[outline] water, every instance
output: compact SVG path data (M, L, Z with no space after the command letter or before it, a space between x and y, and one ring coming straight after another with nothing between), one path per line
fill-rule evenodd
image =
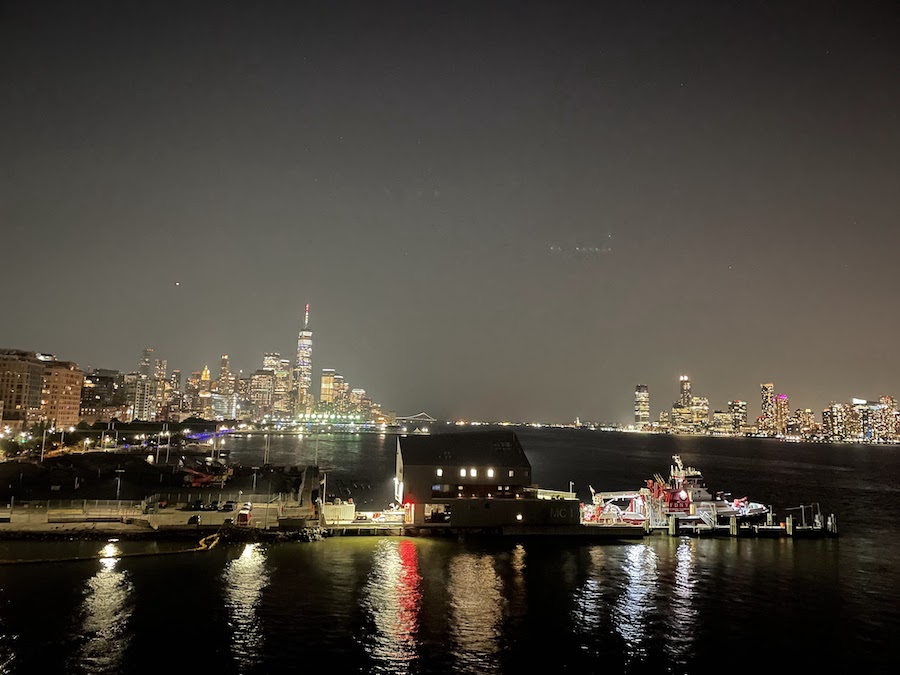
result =
M644 436L581 431L520 429L518 433L541 486L566 488L570 479L583 499L589 499L589 484L598 489L632 489L656 472L667 473L671 453L700 468L712 487L784 508L814 501L838 515L843 535L836 540L650 538L632 543L597 543L550 540L460 541L437 538L345 537L310 543L230 545L206 553L22 566L0 566L0 673L124 673L163 672L270 673L316 668L337 673L472 673L533 672L539 663L554 671L586 673L701 673L762 668L779 671L796 659L801 670L850 668L892 673L892 644L900 628L900 547L894 506L900 474L900 448L790 444L771 441ZM364 499L390 501L396 438L363 435L319 439L319 456L335 482L370 486ZM124 552L174 546L147 542L0 542L0 558L89 555L111 545ZM269 452L276 463L299 464L311 461L314 440L274 437ZM233 438L226 443L231 457L249 464L261 459L261 440Z

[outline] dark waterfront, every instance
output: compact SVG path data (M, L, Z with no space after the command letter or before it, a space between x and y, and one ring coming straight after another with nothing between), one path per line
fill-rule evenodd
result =
M0 673L119 673L162 672L273 673L317 667L330 672L481 673L531 671L541 662L562 673L701 673L755 669L779 672L797 660L801 671L850 667L888 673L892 641L898 633L900 532L894 502L900 491L900 447L795 444L753 439L723 439L516 428L540 486L565 488L571 479L582 501L590 498L588 484L599 490L634 489L656 472L666 475L673 452L702 470L711 487L773 505L783 518L786 508L816 501L839 518L842 536L838 540L648 538L636 543L592 543L555 540L467 540L348 537L309 543L230 545L202 554L26 566L0 566ZM317 451L333 482L357 491L355 500L379 508L390 501L396 436L320 436ZM0 559L97 554L103 542L0 542ZM275 436L269 449L275 464L311 463L316 439ZM262 437L228 439L229 458L247 465L262 460ZM163 543L119 542L121 552L170 547Z

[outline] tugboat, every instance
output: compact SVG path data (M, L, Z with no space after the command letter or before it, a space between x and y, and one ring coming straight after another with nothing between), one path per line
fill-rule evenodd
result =
M658 506L663 517L674 514L679 520L702 521L710 525L727 523L733 515L740 523L758 522L764 520L770 509L761 503L749 501L747 497L735 499L727 499L725 493L719 492L714 496L710 493L700 471L693 467L684 465L679 455L674 455L668 480L664 480L659 474L647 482L647 487L653 500Z

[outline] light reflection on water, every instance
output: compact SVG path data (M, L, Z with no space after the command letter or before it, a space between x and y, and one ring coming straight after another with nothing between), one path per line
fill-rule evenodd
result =
M657 602L657 555L650 545L643 544L628 546L623 568L625 574L624 587L613 610L615 631L625 640L625 653L627 662L643 661L647 654L647 639L650 632L648 624Z
M245 545L241 555L227 564L223 574L225 585L225 603L228 614L231 631L231 646L238 672L248 672L261 658L264 647L264 634L259 624L258 609L262 592L269 583L270 578L266 563L266 555L263 547L255 543L250 543Z
M605 594L605 589L603 577L606 560L606 555L603 547L595 546L589 550L590 563L587 576L581 586L575 589L573 593L574 606L572 624L576 632L587 637L597 634L608 622L609 609Z
M456 669L480 673L500 670L499 656L502 622L507 606L507 601L503 594L503 583L495 568L495 559L491 555L463 553L452 557L449 568L448 591L450 599L450 630L454 646L453 655L458 661Z
M670 658L682 665L689 661L693 655L693 645L695 638L697 611L693 595L694 585L698 582L695 578L696 552L696 542L688 538L682 538L675 551L675 575L670 597L666 603L665 614L668 626L664 632L665 638L665 650Z
M374 659L373 672L405 673L411 671L411 666L419 657L418 637L422 596L418 553L415 542L408 540L398 542L388 539L381 539L372 555L372 565L363 590L362 605L372 629L364 632L363 645L367 653Z
M97 673L120 673L124 651L131 639L128 623L134 608L133 603L134 587L127 573L116 569L119 559L115 557L121 550L113 543L109 543L99 552L101 568L92 578L87 581L79 616L81 624L74 632L81 636L81 643L70 666L74 672Z

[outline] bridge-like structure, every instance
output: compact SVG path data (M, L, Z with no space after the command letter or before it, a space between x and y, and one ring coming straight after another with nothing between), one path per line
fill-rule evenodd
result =
M405 417L399 416L395 418L398 423L418 423L422 422L427 423L433 423L437 421L437 419L432 417L424 412L420 412L414 415Z

